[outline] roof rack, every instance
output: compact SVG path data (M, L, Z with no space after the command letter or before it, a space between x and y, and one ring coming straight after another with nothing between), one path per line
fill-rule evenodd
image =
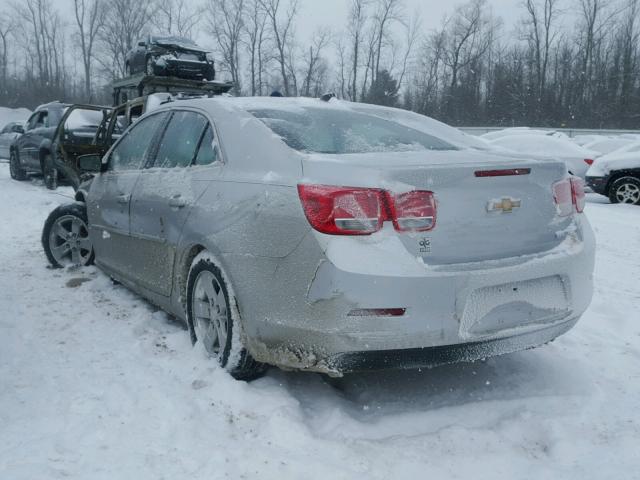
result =
M139 74L119 80L113 82L113 104L118 105L125 102L129 99L155 93L165 92L175 94L181 93L187 96L205 95L210 96L226 93L234 86L232 82L224 82L215 80L211 81L186 79L182 78Z

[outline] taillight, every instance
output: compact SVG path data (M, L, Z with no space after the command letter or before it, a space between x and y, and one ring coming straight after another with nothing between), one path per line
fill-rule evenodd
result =
M323 233L337 235L367 235L380 230L386 214L383 210L384 190L362 188L338 187L319 185L298 185L298 191L307 219L313 228Z
M436 220L436 203L433 193L428 191L413 191L395 195L387 191L380 189L353 187L340 187L321 185L308 185L300 184L298 190L306 217L313 228L322 233L336 235L368 235L379 231L385 221L392 221L396 230L401 232L430 230L434 228Z
M410 191L410 192L399 194L391 197L392 217L395 229L399 231L427 231L434 228L436 219L436 203L433 193L429 191Z
M584 161L587 165L591 166L594 162L594 160L592 159L584 159Z
M577 212L581 214L584 210L586 200L585 197L584 185L583 180L577 177L573 177L570 179L572 194L572 200Z
M569 178L556 183L553 186L553 194L559 216L567 216L575 212L582 213L585 205L585 197L584 188L582 180L576 177Z

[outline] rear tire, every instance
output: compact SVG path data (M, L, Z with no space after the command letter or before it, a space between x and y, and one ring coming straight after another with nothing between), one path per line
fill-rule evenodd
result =
M219 269L205 253L197 256L194 260L188 276L187 285L187 321L192 343L202 342L205 349L210 356L216 358L219 364L236 379L248 381L258 378L266 371L266 365L256 362L242 343L242 327L235 297L227 284L226 278Z
M59 206L51 212L44 224L41 241L48 260L54 268L62 268L66 266L84 266L93 264L95 256L92 244L89 235L87 214L85 205L80 203L73 203Z
M12 179L19 181L24 181L27 177L26 172L20 165L18 154L15 150L11 150L10 155L10 175Z
M640 205L640 179L631 176L627 176L616 179L611 185L609 189L609 198L612 203L623 203L636 205Z

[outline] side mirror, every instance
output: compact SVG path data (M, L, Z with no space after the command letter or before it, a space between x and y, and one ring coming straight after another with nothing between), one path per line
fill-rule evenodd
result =
M100 155L92 154L86 154L78 157L77 162L78 167L82 172L91 173L99 173L102 169L102 158Z
M138 44L139 47L144 47L146 46L146 42L144 41L139 41Z
M13 127L13 132L16 133L23 134L24 132L24 127L21 125L17 125Z

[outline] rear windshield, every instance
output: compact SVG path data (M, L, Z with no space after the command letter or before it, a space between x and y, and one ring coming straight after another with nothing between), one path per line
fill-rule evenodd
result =
M309 108L302 107L290 110L276 109L255 109L249 111L264 123L290 147L299 151L312 153L337 154L439 150L457 150L454 146L438 138L392 121L369 115L346 110L323 108Z

